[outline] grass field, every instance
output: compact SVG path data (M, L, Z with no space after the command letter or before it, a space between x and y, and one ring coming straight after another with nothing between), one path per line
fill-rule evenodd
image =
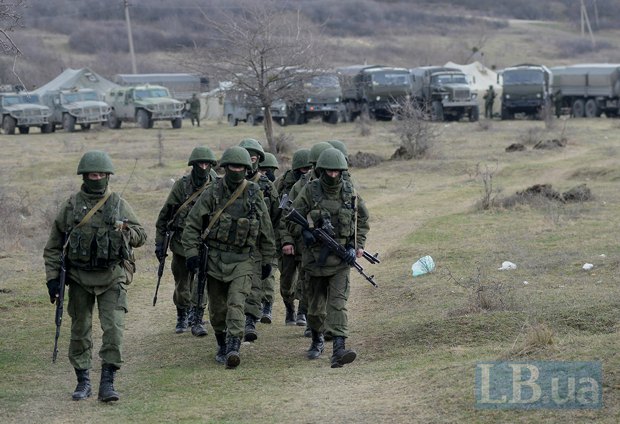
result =
M392 423L593 422L620 422L620 362L618 337L620 329L620 224L617 217L620 206L620 121L605 119L557 121L551 130L538 121L434 124L439 133L429 158L415 161L388 161L397 146L392 123L373 123L370 136L362 137L357 124L328 125L319 123L281 128L298 148L329 139L343 139L352 155L359 151L377 154L387 160L378 167L351 170L372 217L367 250L380 252L381 265L362 264L380 283L376 290L353 271L349 310L350 337L346 346L356 349L359 359L341 369L329 368L330 344L319 361L308 361L304 355L309 343L301 328L284 327L284 304L276 302L274 325L259 325L259 341L241 347L242 363L237 370L226 370L214 362L216 344L211 327L206 339L174 334L173 276L167 268L156 307L152 307L157 265L154 253L154 222L173 182L187 170L185 163L193 146L207 143L218 155L248 135L263 140L262 128L208 123L199 128L170 129L166 123L153 130L129 128L86 132L1 136L0 167L0 305L0 423L129 422ZM66 356L69 337L69 317L63 323L58 363L50 363L54 334L54 308L47 299L42 252L57 205L79 187L80 179L75 173L78 160L86 149L108 150L117 170L110 185L130 202L147 231L150 241L136 252L138 270L129 292L124 364L115 385L122 399L116 404L102 404L94 397L78 403L71 400L75 377ZM474 376L476 361L505 360L602 361L604 409L505 411L475 409ZM585 183L595 198L575 204L544 200L486 210L475 207L484 194L481 170L492 176L492 196L502 199L535 184L551 184L559 193ZM423 255L431 255L438 266L433 273L413 279L410 265ZM565 148L533 150L535 141L566 137ZM507 153L504 149L515 141L526 144L526 151ZM517 264L516 270L498 271L504 260ZM99 348L100 330L95 322L95 352ZM95 390L99 380L99 365L93 371ZM587 261L595 266L587 272L581 268Z

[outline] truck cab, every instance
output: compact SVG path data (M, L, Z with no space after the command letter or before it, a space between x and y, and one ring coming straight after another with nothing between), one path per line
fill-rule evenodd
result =
M112 109L108 123L108 126L113 129L120 129L122 122L133 122L137 123L139 127L146 129L153 128L155 121L166 120L171 122L172 128L177 129L181 128L183 112L185 107L184 103L172 98L167 88L156 85L144 84L146 85L127 86L115 88L111 90L106 94L106 98Z
M10 92L6 93L0 93L0 110L2 114L1 124L4 134L9 135L15 134L15 128L19 129L20 134L28 134L31 127L39 127L42 133L48 133L52 131L52 126L49 119L51 115L50 109L46 106L40 104L40 100L38 95L24 92Z
M108 104L102 101L98 93L92 89L79 89L64 89L48 91L41 96L43 103L50 108L52 113L51 117L52 131L59 125L67 132L71 132L75 131L75 126L79 124L83 131L90 129L92 124L101 124L107 121L110 112L110 108Z
M550 87L551 73L549 69L542 65L524 64L508 67L498 73L498 83L502 86L501 107L501 120L514 119L515 114L522 113L530 117L534 117L541 118L543 109L550 98Z

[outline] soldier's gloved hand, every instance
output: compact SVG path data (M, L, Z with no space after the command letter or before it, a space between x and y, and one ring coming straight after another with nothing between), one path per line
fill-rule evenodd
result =
M163 248L163 243L156 243L155 248L155 254L157 259L161 262L162 260L166 255Z
M199 264L200 261L198 256L194 256L186 259L186 264L187 270L195 274L198 274Z
M263 264L261 268L261 280L262 280L268 277L271 273L272 269L272 265L270 264Z
M347 247L346 254L344 258L343 259L347 264L351 266L355 263L356 259L356 253L355 249L351 247Z
M50 298L50 302L53 304L59 296L60 292L60 281L57 279L51 279L46 283L48 290L48 291Z
M316 243L316 239L313 234L310 230L306 229L302 230L302 237L305 245L308 247L315 243Z

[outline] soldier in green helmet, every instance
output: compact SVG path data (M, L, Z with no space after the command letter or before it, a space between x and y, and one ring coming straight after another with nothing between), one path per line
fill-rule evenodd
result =
M175 287L173 299L177 312L176 334L186 332L190 324L192 334L199 337L206 336L208 332L204 325L203 316L206 303L206 299L200 306L196 304L198 298L197 293L192 294L195 289L192 277L186 267L186 260L184 251L181 241L187 215L201 193L216 179L217 175L213 168L217 165L217 160L211 149L205 146L199 146L192 150L187 165L192 167L192 171L175 182L160 212L156 223L155 254L160 262L167 254L164 250L164 240L166 232L173 232L173 236L170 242L170 249L172 253L171 269L175 280Z
M201 110L200 99L198 98L196 93L194 93L189 101L189 112L192 125L193 127L195 123L200 128L200 114Z
M52 303L58 302L60 290L61 253L65 254L67 271L66 278L69 299L67 308L71 321L71 335L68 354L70 362L74 367L78 383L72 396L75 401L89 398L92 392L89 371L92 367L92 318L95 301L98 306L100 326L103 332L99 353L102 363L98 399L104 402L117 401L120 397L113 387L115 374L123 362L122 351L125 314L128 310L127 301L127 286L132 280L135 268L133 250L145 243L147 235L127 201L108 189L110 177L115 171L109 155L102 151L93 150L85 153L79 161L77 172L84 179L81 189L62 204L53 224L43 255L45 266L48 292Z
M277 169L278 171L279 165L277 159L272 153L268 152L264 152L265 159L259 163L259 172L268 178L271 182L275 182L276 178L275 173Z
M277 265L277 259L275 253L268 263L260 262L261 258L257 257L251 293L247 298L245 307L246 319L244 340L252 342L258 338L258 333L256 329L256 324L259 319L262 323L270 324L272 320L272 308L275 291L275 280L271 276L271 272ZM265 176L258 172L260 162L265 161L265 153L260 143L253 139L243 139L238 146L245 148L249 154L252 162L252 166L245 178L259 185L265 202L274 233L273 245L278 237L277 233L281 211L279 204L278 194L273 183ZM262 275L261 271L268 264L271 271L266 275Z
M223 154L219 164L225 169L225 175L209 185L192 208L186 220L182 241L185 251L187 269L196 274L200 265L199 254L199 246L203 241L208 246L207 267L207 292L209 299L209 315L218 346L215 360L229 368L236 368L240 363L239 349L244 334L245 300L250 293L256 261L263 263L262 275L270 274L271 268L269 264L275 253L274 235L269 216L259 185L246 179L246 174L253 166L247 150L238 146L228 148Z
M297 325L297 320L295 314L295 309L294 300L297 298L300 302L300 325L306 325L305 315L305 311L301 310L302 288L302 284L298 282L298 276L301 276L301 254L302 248L299 240L295 240L296 245L290 244L282 245L282 240L278 240L277 246L281 246L278 265L280 270L280 291L285 307L285 325ZM293 154L292 163L292 168L276 179L275 184L276 188L281 196L289 194L292 188L297 181L310 171L311 167L309 160L310 149L299 149ZM280 228L280 234L285 232L281 230L285 222L281 219Z
M316 359L324 352L324 333L333 338L333 353L331 359L331 368L338 368L353 361L356 357L356 352L345 347L345 341L348 336L347 304L350 288L350 266L363 255L366 236L369 230L367 208L351 183L342 178L342 172L349 168L343 153L334 148L323 150L316 162L319 177L305 185L294 201L292 206L318 228L329 221L335 234L334 239L347 249L347 254L345 260L331 253L325 257L322 253L323 245L316 240L312 232L301 228L298 224L288 221L287 226L290 234L300 234L306 247L302 253L302 265L308 276L307 288L308 308L308 323L311 329L312 342L307 353L308 359Z

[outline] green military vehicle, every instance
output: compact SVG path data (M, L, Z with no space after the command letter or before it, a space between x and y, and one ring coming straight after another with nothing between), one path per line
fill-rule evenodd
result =
M307 123L309 119L320 117L323 122L334 124L346 120L342 91L338 75L335 73L324 73L310 77L303 84L303 88L299 90L303 95L302 103L296 101L287 103L287 123L294 124L302 124ZM274 120L278 121L275 117Z
M353 121L357 116L363 115L380 120L392 120L395 108L400 107L401 102L410 99L412 92L411 75L407 69L376 65L356 65L347 67L338 68L337 70L342 90L342 102L345 107L345 117L347 121Z
M432 120L436 121L453 120L457 121L466 116L471 123L479 120L479 109L477 97L477 93L472 90L467 77L460 69L454 68L434 66L426 66L410 69L413 79L413 94L414 100L424 111L428 111Z
M506 68L499 72L497 76L497 83L502 86L501 105L501 120L514 119L516 113L522 113L529 117L541 119L544 113L542 113L550 98L550 85L551 73L549 69L542 65L528 64L521 64Z
M105 98L112 108L108 122L108 126L113 129L120 129L122 122L135 122L143 129L152 128L155 121L167 120L171 122L172 128L177 129L181 128L183 112L185 107L184 103L172 98L167 88L156 85L144 84L146 85L126 86L114 88L108 91Z
M67 132L74 132L76 125L80 125L82 130L86 130L90 129L92 124L101 124L107 121L110 110L108 104L102 101L98 93L92 89L60 89L47 91L41 95L42 103L49 107L52 113L50 119L53 132L58 125Z
M600 117L603 113L608 117L615 117L619 115L620 109L620 64L581 64L577 65L555 67L551 68L553 93L557 98L559 108L570 108L572 116L577 118L586 117Z
M9 92L5 93L0 93L0 110L2 114L2 119L1 123L4 134L9 135L15 134L15 129L18 128L20 134L28 134L31 127L39 127L42 133L48 133L52 132L52 125L50 122L51 111L48 107L40 104L39 96L35 94L23 92Z

